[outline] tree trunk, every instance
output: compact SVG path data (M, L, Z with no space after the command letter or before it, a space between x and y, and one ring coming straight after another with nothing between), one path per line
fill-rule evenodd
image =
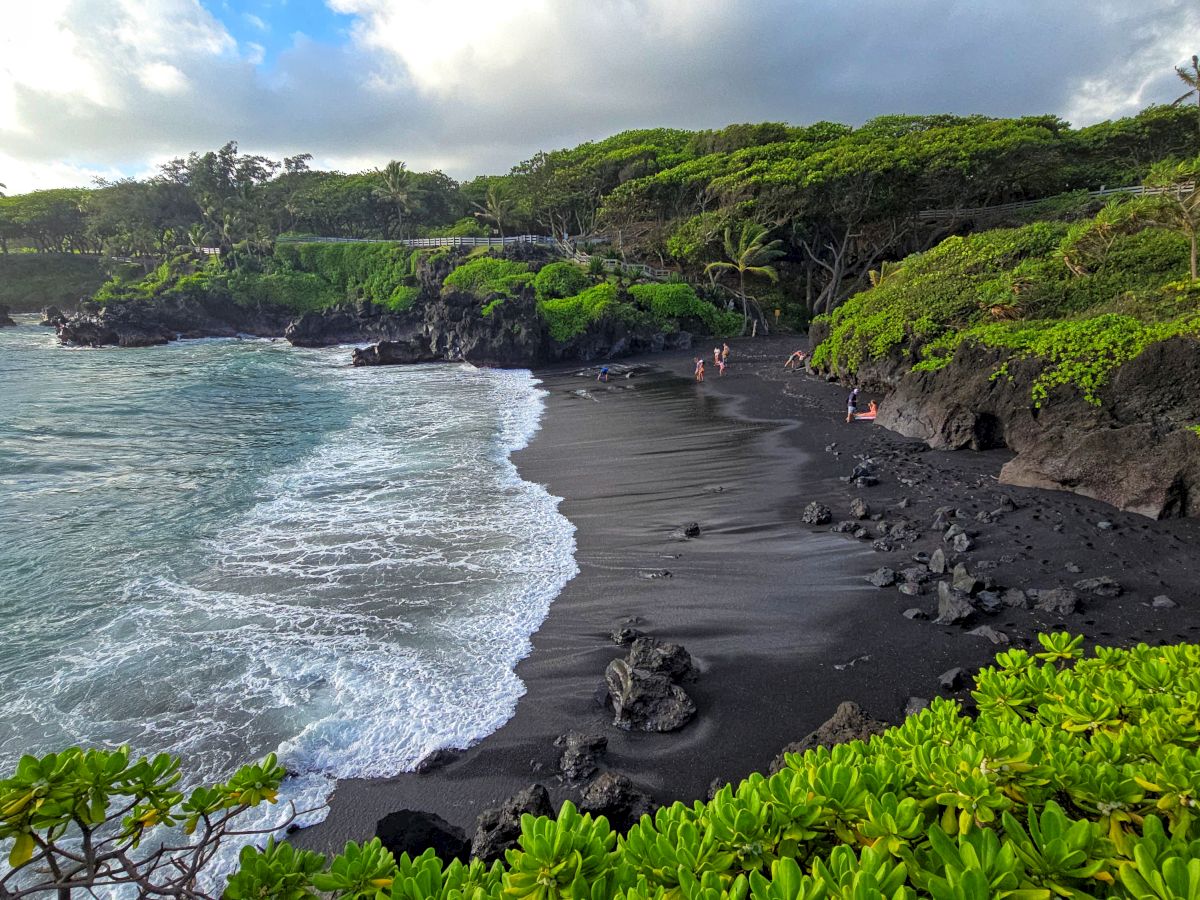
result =
M739 293L743 308L743 327L741 331L741 335L745 335L747 326L749 321L748 304L744 283L744 271L739 270Z
M1194 282L1198 277L1198 272L1197 268L1198 260L1197 233L1193 230L1190 235L1190 268L1191 278Z

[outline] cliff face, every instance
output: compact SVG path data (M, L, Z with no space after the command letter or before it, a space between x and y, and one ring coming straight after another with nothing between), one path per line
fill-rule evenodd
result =
M993 377L1005 359L999 350L972 344L961 344L950 363L938 372L912 372L898 355L864 366L856 375L862 385L885 393L876 423L943 449L987 449L1006 446L1018 454L1001 469L1000 481L1016 485L1073 491L1149 517L1200 516L1200 437L1188 427L1200 423L1200 342L1177 337L1154 345L1118 369L1099 392L1100 406L1087 403L1077 388L1057 387L1040 409L1033 406L1031 390L1042 366L1035 358L1008 363L1009 377Z

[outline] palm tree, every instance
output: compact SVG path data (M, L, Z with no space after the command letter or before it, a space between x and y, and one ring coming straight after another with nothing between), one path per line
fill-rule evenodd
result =
M781 240L765 241L770 230L765 226L749 221L743 225L735 245L731 227L726 229L724 235L724 249L727 260L710 262L705 268L705 275L719 270L736 271L738 275L738 293L742 302L744 319L742 333L745 333L749 320L749 302L745 287L745 277L749 275L765 277L774 282L778 282L778 273L768 263L784 254Z
M0 199L6 196L4 192L6 188L6 184L0 182Z
M396 233L400 233L404 218L412 209L416 195L416 190L412 180L412 173L408 171L404 162L392 160L379 173L382 183L373 191L376 197L393 205L396 211Z
M1172 105L1180 105L1194 96L1196 97L1198 116L1200 118L1200 57L1193 55L1191 59L1191 70L1181 67L1175 67L1176 73L1188 88L1186 92L1174 101ZM1200 127L1200 119L1197 126Z
M483 204L472 202L478 211L474 214L479 218L493 222L499 231L502 242L504 237L504 222L509 221L515 209L515 202L501 191L495 183L488 185Z
M1188 238L1190 245L1190 273L1192 281L1198 279L1198 245L1200 241L1200 156L1193 160L1181 162L1169 159L1152 166L1144 182L1146 186L1160 191L1147 206L1143 219L1147 225L1176 231Z

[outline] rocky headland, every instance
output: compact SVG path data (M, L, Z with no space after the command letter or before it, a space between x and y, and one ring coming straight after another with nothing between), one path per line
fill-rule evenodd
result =
M454 289L443 282L464 257L461 253L421 261L414 269L414 301L402 309L360 298L343 301L318 309L299 312L285 305L239 299L222 281L161 291L158 295L103 303L84 301L73 316L46 314L46 323L56 324L62 343L80 346L145 347L183 338L224 337L241 334L284 338L295 346L316 347L349 344L365 344L353 351L351 360L355 366L407 364L440 361L462 361L504 367L542 366L562 361L586 361L690 347L693 333L707 333L703 321L691 315L658 322L649 317L599 315L569 336L556 338L552 326L541 313L533 288L527 282L511 290L481 293ZM534 274L554 259L549 254L524 252L507 254Z
M913 371L914 347L865 363L844 382L881 396L876 423L905 436L921 439L934 449L1011 450L1016 454L998 473L1004 484L1069 491L1153 518L1200 516L1200 437L1194 429L1200 421L1200 342L1186 336L1155 343L1116 369L1089 400L1079 386L1057 385L1041 403L1035 402L1033 387L1048 365L1037 357L1014 359L1000 349L972 342L961 343L946 366L935 371ZM820 327L814 329L814 345L826 334Z

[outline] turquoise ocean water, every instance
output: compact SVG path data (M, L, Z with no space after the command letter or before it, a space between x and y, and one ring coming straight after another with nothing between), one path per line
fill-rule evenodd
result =
M136 754L168 751L182 755L191 780L223 777L241 764L275 750L293 773L284 795L305 807L326 797L335 777L394 775L439 747L463 747L495 730L510 716L524 687L512 672L557 593L575 573L573 528L544 488L522 481L507 457L536 431L544 398L530 373L450 365L353 370L346 347L310 350L262 340L193 341L140 350L81 350L59 347L50 329L25 325L0 331L0 771L9 771L21 754L75 745L131 745Z

